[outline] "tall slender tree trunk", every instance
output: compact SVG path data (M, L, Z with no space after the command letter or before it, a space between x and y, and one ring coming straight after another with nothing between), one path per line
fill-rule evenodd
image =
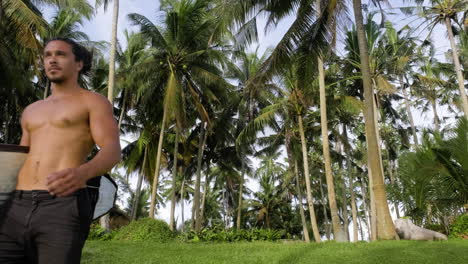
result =
M328 135L328 124L326 106L326 101L325 78L324 68L323 61L321 57L319 57L318 60L319 83L320 103L321 129L322 135L322 140L325 170L329 204L330 208L332 224L334 236L334 240L340 242L346 241L346 235L340 223L340 220L338 214L338 210L334 186L334 181L332 173L331 164ZM316 7L320 15L321 13L321 0L316 0Z
M325 76L323 66L323 62L320 57L318 60L319 81L320 91L320 107L322 140L325 170L328 198L330 208L332 224L333 232L335 241L342 242L346 241L346 235L340 223L340 220L338 214L338 209L336 201L336 197L335 192L333 174L332 176L331 162L329 146L328 133L328 124L326 106Z
M372 225L372 209L370 205L370 199L366 198L368 197L368 192L364 182L362 180L361 182L362 200L364 211L364 219L365 223L368 228L369 238L371 241L376 239L377 238L372 238L372 234L376 234L376 230L372 230L375 225Z
M322 198L321 201L324 217L325 234L328 241L329 240L331 239L331 228L332 230L331 224L329 220L328 215L326 203L326 198L324 193L323 186L322 182L321 177L318 177L320 189L320 194Z
M149 217L153 218L154 220L155 216L155 212L157 191L159 180L160 165L161 161L162 147L164 136L165 125L167 117L167 111L168 110L164 109L163 114L163 119L161 125L160 133L159 137L157 153L156 161L156 165L154 173L153 181L151 198L150 209Z
M117 35L118 22L119 6L119 0L113 0L114 5L113 8L112 34L111 37L111 44L109 60L109 66L108 89L108 99L112 104L113 100L114 89L115 79L115 59L116 55Z
M440 132L440 119L437 112L437 104L435 100L434 98L434 100L430 100L430 103L433 111L434 119L435 130L438 132Z
M303 225L303 230L304 238L305 242L310 243L310 238L307 226L307 224L303 207L303 199L302 194L299 177L298 166L297 160L294 160L294 170L296 182L296 190L298 197L298 204L300 212L302 227Z
M206 201L206 197L209 187L210 189L209 181L209 177L210 171L209 173L210 167L208 163L205 176L204 191L202 197L200 213L200 221L203 222L204 220L204 214Z
M308 156L305 137L304 132L302 117L301 115L298 115L299 131L301 140L302 152L303 156L304 176L306 181L307 197L308 204L311 224L315 242L321 242L321 240L317 223L316 218L312 196L312 191L311 187L309 169L308 160Z
M343 123L343 135L344 141L345 141L343 145L346 156L346 165L348 173L349 187L352 217L353 227L353 242L357 242L358 240L358 228L357 209L355 196L354 185L354 173L353 175L354 170L351 163L351 156L349 146L349 140L347 134L347 127L345 123Z
M412 131L414 143L415 145L419 145L418 139L417 135L414 121L410 105L408 96L403 80L402 76L399 77L400 85L402 90L405 103L405 106L406 110L410 123Z
M184 210L184 206L185 200L184 202L185 182L185 178L182 179L181 190L181 211L182 225L182 229L181 227L182 232L185 232L185 219Z
M464 81L463 75L461 69L461 65L459 59L457 48L455 42L454 37L451 26L451 21L449 17L445 17L445 25L446 25L449 38L451 46L454 63L455 69L457 76L459 90L462 103L462 106L465 116L468 117L468 100L466 91Z
M175 223L175 215L176 195L177 171L178 155L179 135L179 129L176 124L174 127L176 131L176 133L174 145L174 158L172 174L172 185L171 202L170 217L170 221L169 226L171 231L174 231Z
M241 214L242 210L243 194L244 177L245 172L244 165L243 161L242 163L241 175L240 182L239 190L238 203L237 214L236 225L236 229L238 229L238 231L241 227ZM241 159L242 161L242 156Z
M394 239L397 237L391 216L389 211L383 178L381 164L379 160L379 151L377 137L376 125L374 120L375 116L373 104L373 95L370 70L369 65L369 54L367 48L367 42L364 28L362 11L361 0L353 0L353 4L357 31L361 63L361 69L364 89L365 107L365 115L366 137L368 142L367 149L368 162L372 180L372 188L374 192L375 204L377 220L377 239L382 240L389 240Z
M122 108L120 112L118 123L118 127L120 131L122 123L122 122L124 114L126 110L126 107L127 95L128 97L126 89L124 89L123 94L123 99Z
M395 180L393 170L393 161L391 160L389 160L389 168L388 170L391 184L393 185L395 184ZM400 217L399 212L399 202L394 200L393 202L396 215L397 219L401 218Z
M194 203L192 211L192 223L193 227L197 232L200 231L201 227L200 210L200 192L201 172L202 160L206 138L206 134L205 123L201 123L201 127L198 150L197 163L196 179L195 186Z
M144 175L145 168L147 160L147 153L148 147L149 146L145 145L143 161L142 168L138 176L136 190L135 189L135 194L131 215L131 221L135 221L137 219L138 207L140 197L141 193L141 189Z
M295 179L295 187L297 196L298 206L300 214L303 231L303 237L305 242L310 243L310 238L309 234L303 206L303 200L301 184L300 183L298 163L297 159L294 156L291 150L291 140L292 134L289 128L286 133L285 140L286 153L288 158L289 168L293 168L293 171Z
M48 78L46 78L46 83L44 91L43 99L46 99L49 93L51 83L50 82Z

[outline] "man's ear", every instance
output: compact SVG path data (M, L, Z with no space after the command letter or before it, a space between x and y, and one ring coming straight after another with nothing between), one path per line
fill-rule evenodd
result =
M77 71L80 72L83 68L83 61L79 61L78 63L77 61L77 67L78 65Z

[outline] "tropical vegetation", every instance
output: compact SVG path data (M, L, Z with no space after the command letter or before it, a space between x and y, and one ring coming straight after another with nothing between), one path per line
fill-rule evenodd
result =
M466 219L468 203L468 100L466 94L468 71L468 0L402 1L401 6L381 0L289 0L162 0L147 7L156 10L153 17L131 12L125 19L132 25L132 30L117 24L119 1L53 0L2 0L0 7L0 143L18 144L21 135L20 116L26 105L50 95L49 86L40 62L44 45L51 38L68 37L91 49L94 54L92 73L78 80L84 88L106 95L112 103L124 145L122 161L112 173L120 184L119 205L131 224L104 239L147 240L157 233L164 237L174 237L176 232L187 241L253 240L253 236L268 236L319 242L323 240L349 241L398 239L392 219L405 216L420 226L433 227L447 234L455 232L464 234L460 223L454 230L455 219ZM107 42L93 41L82 28L84 21L93 21L97 10L113 2L113 38ZM267 49L258 48L261 32L276 28L286 23L288 28L276 45ZM169 223L137 224L155 217L165 207L170 208ZM43 7L55 10L53 17L47 20L42 13ZM435 36L434 29L447 31L448 40ZM99 249L87 248L85 259L98 253ZM304 246L293 246L283 254L294 254ZM98 229L91 237L103 237L107 232ZM128 246L123 241L109 246L119 249ZM394 244L378 244L376 251ZM124 39L116 40L117 32L123 32ZM358 245L362 251L375 246ZM259 27L259 20L266 21L265 28ZM101 223L108 230L109 221ZM278 249L269 245L271 253Z

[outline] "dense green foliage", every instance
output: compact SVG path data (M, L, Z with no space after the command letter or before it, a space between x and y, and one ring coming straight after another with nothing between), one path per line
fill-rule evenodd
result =
M205 229L199 232L192 231L183 233L179 235L179 240L186 242L235 242L246 241L250 242L255 241L269 241L271 242L276 241L284 237L286 233L284 231L268 229L252 229L247 229L249 230L241 229L240 230L234 229L225 230L221 229Z
M114 240L133 241L161 242L168 242L174 238L173 232L169 230L169 227L167 223L161 220L154 219L148 218L143 218L129 224L129 225L123 227L115 234Z
M111 241L100 242L88 241L85 247L82 262L84 264L118 264L122 263L135 264L151 263L196 264L236 264L253 263L278 264L345 263L368 264L382 263L395 264L409 263L414 264L459 263L468 263L468 255L465 251L468 247L468 240L462 241L434 242L408 241L394 241L370 243L324 243L320 244L292 243L287 244L283 243L260 242L244 243L198 243L194 244L176 243L158 243Z
M468 214L464 214L464 215L459 216L451 226L450 229L450 238L459 238L468 239Z
M389 206L397 217L406 216L419 225L449 233L451 220L462 212L468 198L468 123L464 118L461 93L468 77L468 0L399 1L402 8L391 8L388 1L353 1L365 4L364 29L352 24L351 1L335 0L312 1L308 0L273 1L257 0L161 0L144 7L156 11L152 17L134 13L122 17L131 23L135 32L119 27L125 38L118 49L113 106L123 141L129 140L123 150L122 170L115 170L114 174L120 185L119 198L124 212L134 219L154 215L152 211L171 206L171 229L181 222L183 241L252 241L294 237L306 239L308 230L331 239L331 219L345 230L353 223L353 236L362 240L370 239L371 223L385 223L392 230L391 221L377 221L375 201L381 201L380 210ZM20 122L21 113L27 105L50 95L50 82L46 79L41 65L43 44L51 37L70 37L94 51L93 73L78 80L82 87L105 95L108 89L107 44L92 41L81 28L87 20L93 22L93 14L106 0L2 0L0 4L0 143L18 144L22 133ZM90 240L138 240L168 241L173 236L162 222L143 220L110 234L94 225L90 234ZM254 52L249 51L258 37L257 20L261 17L267 18L265 30L274 29L283 22L292 22L276 46L261 53L264 43ZM370 173L369 164L381 164L385 187L377 196L370 176L379 174L380 170ZM454 31L453 40L456 49L445 39L432 40L430 34L435 26ZM358 36L366 35L369 54L360 51ZM372 90L364 96L363 79L372 79ZM365 106L374 106L375 117L364 119ZM363 124L375 119L377 131L371 133ZM450 52L460 50L461 69L454 69L456 55ZM47 21L42 12L45 7L57 12ZM364 77L364 61L368 56L371 76ZM410 14L415 14L414 23L403 25ZM329 131L320 132L326 115ZM331 155L325 155L325 142L329 142ZM129 185L137 176L138 182L135 191ZM187 205L191 206L193 218L185 213ZM325 177L325 167L331 170L332 177ZM465 80L455 77L461 70ZM323 69L325 78L317 77Z

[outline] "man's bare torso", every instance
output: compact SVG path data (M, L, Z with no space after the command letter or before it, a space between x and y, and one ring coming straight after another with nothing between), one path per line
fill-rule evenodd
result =
M44 100L39 101L27 107L22 116L22 126L23 130L28 132L30 151L26 160L18 176L17 190L47 190L47 175L64 169L77 167L85 162L94 145L93 139L91 135L89 121L89 111L86 98L93 93L82 89L77 92L70 95L59 97L52 96Z

